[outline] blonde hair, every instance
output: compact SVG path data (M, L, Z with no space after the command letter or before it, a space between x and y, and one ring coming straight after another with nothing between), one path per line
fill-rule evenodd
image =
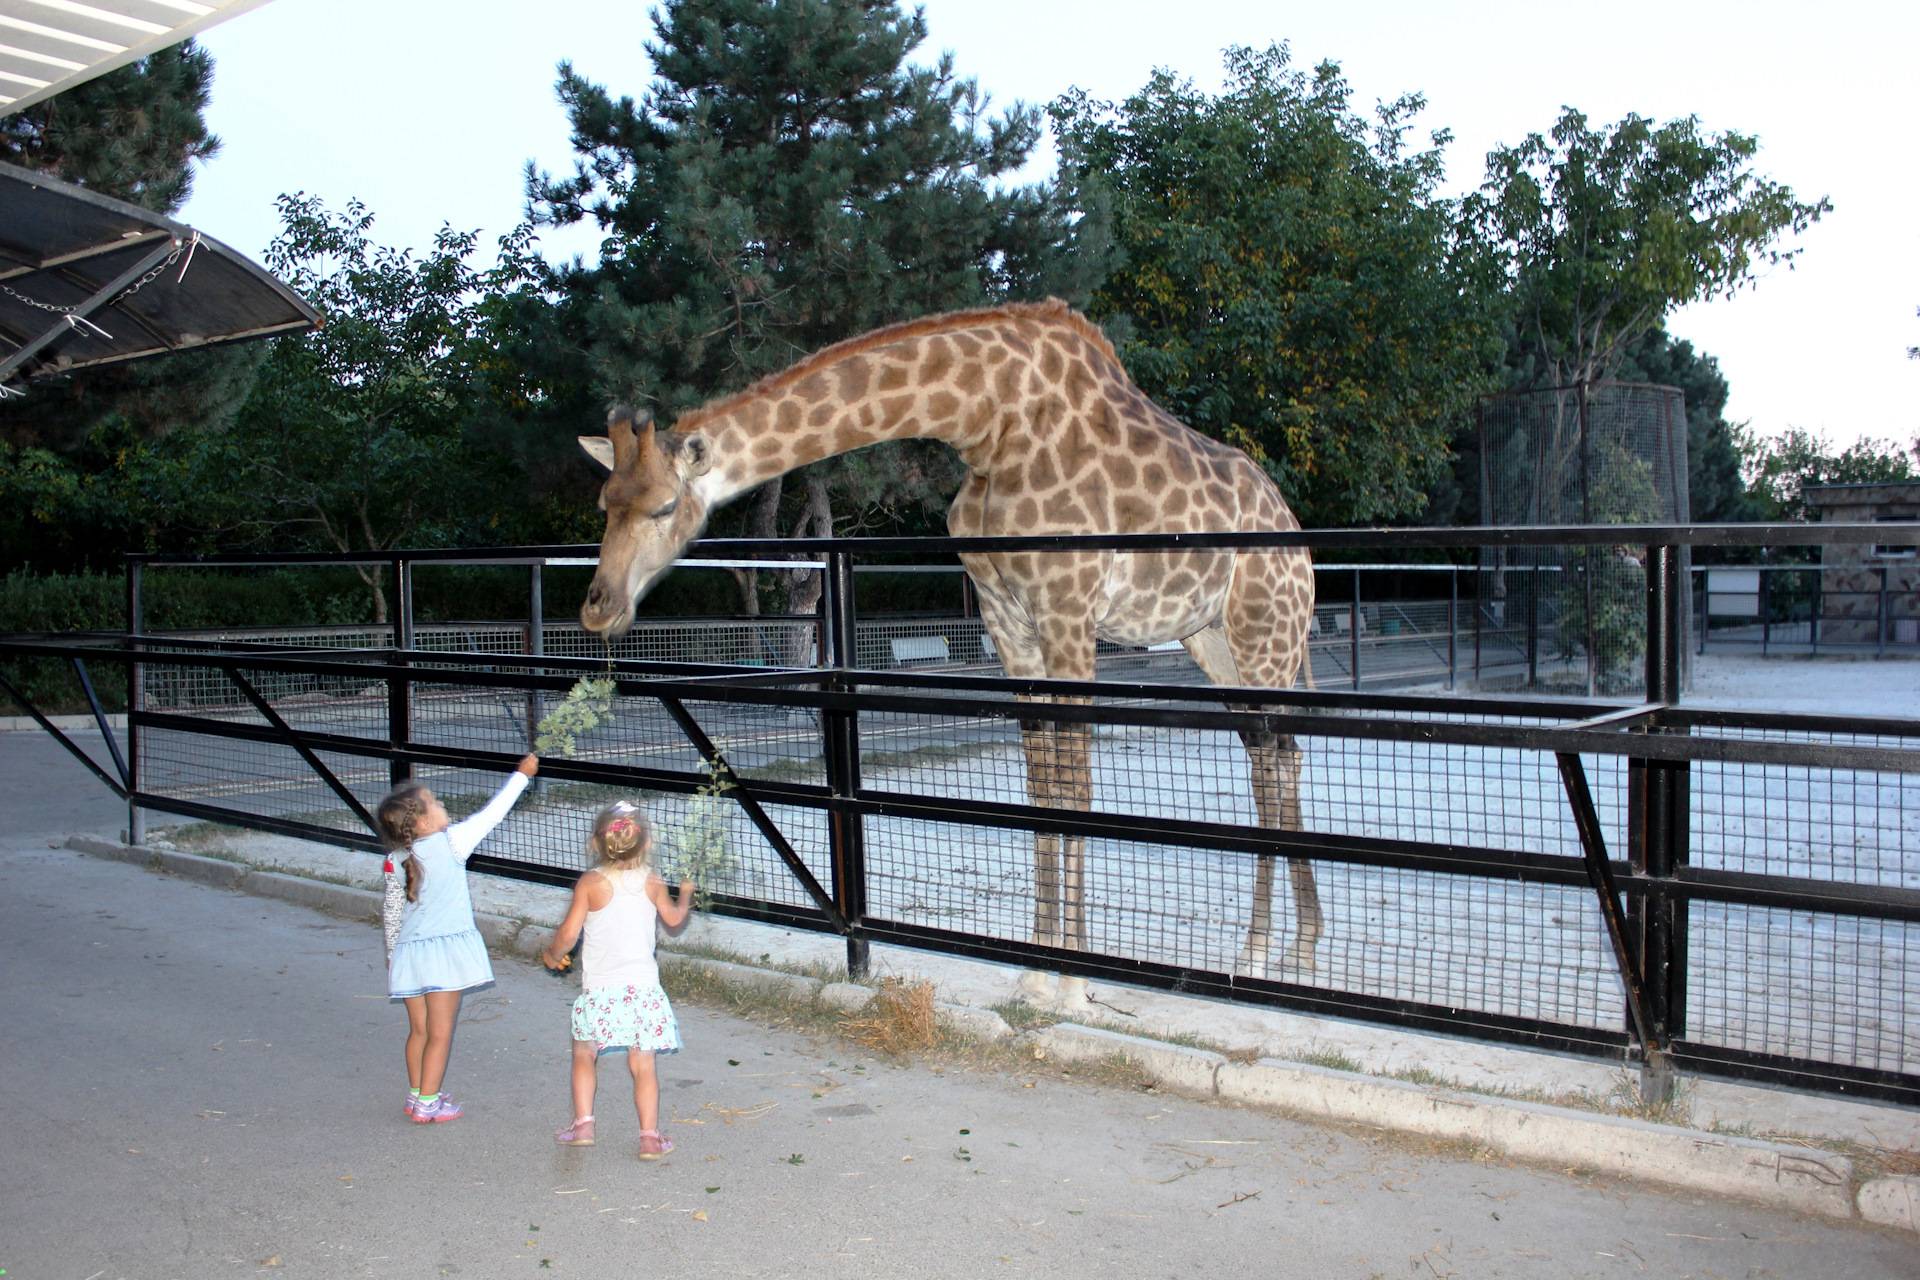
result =
M588 852L603 866L625 871L649 866L653 849L653 836L650 822L638 805L620 800L604 808L596 817L586 843Z
M389 852L407 851L404 866L406 881L405 895L408 902L417 902L420 888L424 881L424 867L410 849L416 828L434 798L429 788L419 781L409 781L395 788L380 802L375 815L383 843Z

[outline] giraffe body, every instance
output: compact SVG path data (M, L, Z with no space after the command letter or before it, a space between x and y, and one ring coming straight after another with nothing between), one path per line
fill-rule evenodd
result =
M887 439L936 438L956 448L969 472L948 514L955 536L1273 531L1299 528L1277 487L1246 454L1193 432L1142 394L1096 327L1058 301L955 313L893 326L829 347L737 394L696 409L666 434L612 414L607 437L581 437L582 446L611 471L600 500L609 517L598 569L581 616L588 630L616 634L630 625L635 602L697 533L711 509L789 470ZM1314 583L1305 549L968 553L961 557L979 595L983 620L1010 677L1092 679L1096 637L1131 646L1181 640L1208 678L1222 685L1289 688L1304 669ZM1036 835L1034 941L1077 950L1086 946L1084 840ZM1034 804L1084 810L1091 802L1087 726L1059 720L1022 724L1029 796ZM1262 826L1297 829L1300 752L1289 736L1248 734L1250 781ZM1292 862L1296 930L1286 961L1310 969L1322 923L1311 868ZM1253 911L1238 968L1257 975L1268 968L1273 862L1256 864Z

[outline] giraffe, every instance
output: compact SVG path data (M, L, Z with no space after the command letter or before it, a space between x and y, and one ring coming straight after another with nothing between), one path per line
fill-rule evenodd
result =
M587 631L615 636L630 627L635 607L718 506L798 467L885 440L932 437L957 450L968 472L947 516L952 535L1285 531L1300 527L1275 484L1245 453L1198 434L1138 390L1100 329L1057 299L943 314L882 328L821 350L737 393L708 402L663 431L618 407L609 414L607 435L579 437L583 449L609 471L598 502L608 517L595 575L579 615ZM1315 584L1305 548L1265 550L1002 552L964 554L985 626L1010 678L1093 679L1096 637L1129 646L1179 640L1208 679L1219 685L1288 688L1305 672ZM1033 941L1072 950L1086 948L1084 837L1036 835ZM1022 721L1028 799L1037 806L1086 809L1091 801L1090 738L1085 723ZM1243 732L1258 821L1268 829L1298 829L1302 754L1290 734ZM1304 860L1288 860L1296 927L1283 961L1289 968L1312 970L1323 923L1313 871ZM1262 977L1269 971L1274 859L1260 858L1255 873L1254 902L1235 971ZM1085 982L1067 978L1058 998L1070 1004ZM1038 995L1031 973L1021 985Z

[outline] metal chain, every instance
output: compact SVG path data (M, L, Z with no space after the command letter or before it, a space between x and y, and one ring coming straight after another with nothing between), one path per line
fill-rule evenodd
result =
M128 286L104 305L108 306L134 295L179 259L182 251L190 251L197 246L199 236L197 230L187 242L176 242L172 253ZM76 307L50 304L21 293L0 281L0 291L27 305L55 314L71 314Z

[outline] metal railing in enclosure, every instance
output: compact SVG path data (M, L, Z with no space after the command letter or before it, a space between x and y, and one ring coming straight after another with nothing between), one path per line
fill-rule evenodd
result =
M1316 687L1391 688L1413 685L1520 681L1552 661L1553 622L1536 611L1504 620L1475 607L1471 581L1462 595L1462 578L1495 571L1471 566L1358 564L1317 566L1321 601L1312 620L1309 647ZM416 646L436 650L778 666L823 665L823 623L818 615L764 615L696 618L644 617L610 647L575 622L544 619L537 633L530 622L492 620L415 624ZM998 670L998 656L977 612L862 613L857 620L853 665L864 670ZM338 624L301 628L227 627L157 633L186 639L289 648L367 648L392 643L395 624ZM1100 678L1199 683L1205 679L1177 641L1144 648L1098 641ZM963 570L957 566L858 566L859 572L941 574L963 581ZM1413 596L1371 592L1366 584L1383 579L1405 593L1407 582L1433 586L1429 593ZM1558 573L1557 568L1508 567L1506 576ZM758 566L791 571L792 561L761 561ZM1328 600L1328 583L1345 589L1347 598ZM703 560L686 560L682 567L703 567ZM956 605L971 602L955 591Z
M1647 698L1640 703L1204 687L1163 682L1012 680L967 672L859 669L853 559L938 549L1058 551L1063 539L827 540L803 545L827 565L824 669L443 649L415 631L405 603L413 564L447 556L394 557L401 606L392 644L330 650L150 636L0 640L0 657L70 659L82 675L106 662L128 673L128 752L104 766L61 739L129 803L135 831L145 810L372 848L367 810L396 778L424 776L456 807L481 798L524 747L536 702L609 665L621 691L616 715L569 758L545 761L541 786L490 842L474 868L546 882L571 881L590 814L609 797L644 792L670 851L712 769L732 782L734 865L715 886L720 911L842 933L856 973L874 939L1317 1011L1638 1060L1657 1096L1677 1066L1920 1101L1920 720L1699 710L1680 705L1681 547L1847 541L1846 526L1610 527L1602 529L1421 530L1076 539L1072 546L1172 553L1229 546L1644 545ZM1036 841L1085 841L1084 947L1035 943ZM1302 751L1299 820L1287 830L1261 826L1240 742L1291 734ZM1022 732L1086 735L1092 789L1084 807L1058 807L1029 792ZM1271 876L1271 941L1255 893L1281 858L1311 864L1325 925L1309 966L1286 964L1301 884ZM225 696L161 706L151 692L220 680ZM129 571L129 616L138 620L143 560ZM724 550L764 555L793 545L733 543ZM579 548L531 548L501 554L524 561Z
M1895 563L1840 565L1717 565L1696 567L1696 615L1694 627L1700 652L1744 650L1772 653L1920 654L1920 573L1909 550Z

